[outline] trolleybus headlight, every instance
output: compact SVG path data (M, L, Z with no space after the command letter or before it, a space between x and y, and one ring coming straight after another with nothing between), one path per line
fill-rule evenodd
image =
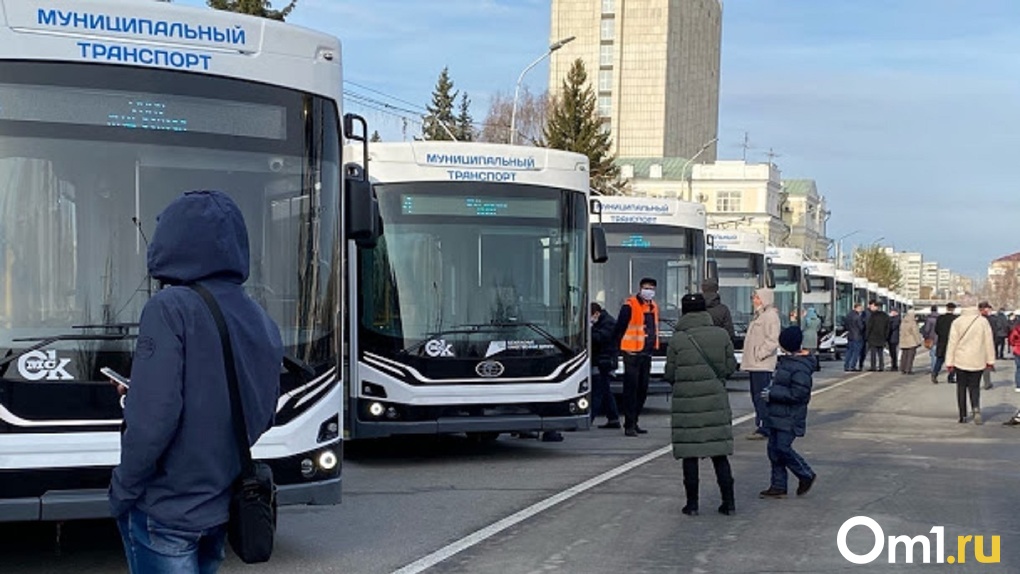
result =
M585 378L580 383L578 389L578 394L587 393L589 390L589 379Z
M589 402L587 398L582 397L578 400L577 404L579 408L579 409L583 411L588 409L589 405Z
M570 402L568 406L568 407L570 414L577 414L579 411L578 404L573 402Z
M370 405L368 410L371 415L377 417L382 416L385 411L385 407L380 402L375 402Z
M396 408L391 406L386 409L386 417L391 420L396 419L400 416Z
M303 459L300 464L301 471L302 477L308 478L314 475L315 471L315 465L311 459Z
M317 438L317 442L322 443L331 441L338 438L340 429L339 424L339 415L335 415L325 421L320 425Z
M325 450L318 456L318 464L321 469L325 471L331 471L336 468L338 461L336 454L331 450Z

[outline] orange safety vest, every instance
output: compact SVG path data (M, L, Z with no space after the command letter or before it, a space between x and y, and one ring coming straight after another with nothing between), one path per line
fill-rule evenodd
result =
M620 351L634 353L643 351L645 347L645 314L649 307L653 314L653 319L656 326L654 348L659 349L658 327L659 322L658 307L654 302L643 303L637 296L631 296L627 302L631 309L631 316L626 330L621 340Z

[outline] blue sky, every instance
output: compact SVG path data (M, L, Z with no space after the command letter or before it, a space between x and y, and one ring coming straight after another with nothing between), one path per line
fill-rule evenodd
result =
M925 258L978 277L992 258L1020 250L1020 233L1009 226L1020 218L1020 170L1015 170L1020 140L1020 4L1015 0L726 0L724 12L719 159L739 159L745 130L753 147L747 159L762 162L771 147L786 178L814 178L834 211L829 223L830 238L861 230L846 243L869 243L880 237L898 249L923 251ZM333 33L344 42L345 79L406 101L387 100L407 109L426 104L441 68L448 66L456 87L469 93L476 122L483 120L492 93L512 91L519 72L549 45L549 0L301 0L289 21ZM400 139L402 121L397 116L363 109L369 120L387 139ZM536 92L547 88L547 68L542 64L528 73L525 83ZM181 4L202 5L202 0L176 0ZM348 86L380 99L379 94Z

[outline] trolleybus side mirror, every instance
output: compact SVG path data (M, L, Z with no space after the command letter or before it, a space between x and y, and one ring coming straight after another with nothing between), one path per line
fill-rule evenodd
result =
M602 203L598 199L589 198L589 214L597 217L597 224L594 223L590 225L591 242L591 253L592 261L596 263L605 263L608 259L608 255L607 240L604 228L601 226L602 220Z
M706 270L706 278L718 280L719 276L718 261L713 259L707 261Z
M801 276L801 284L802 292L806 294L811 293L810 273L808 269L803 269Z
M345 164L345 187L346 191L345 204L347 238L357 242L360 247L371 248L375 246L382 230L378 204L369 179L368 168L369 163L367 122L364 118L355 114L345 114L343 118L344 135L348 140L360 142L362 150L362 164L352 163Z
M718 261L714 258L715 254L715 237L711 234L707 234L705 237L706 251L706 260L705 275L706 279L713 279L718 280L719 276Z
M775 274L773 269L770 268L765 271L765 286L770 289L774 289L776 284L775 279Z
M370 249L375 246L382 231L381 226L378 204L371 185L368 181L362 178L362 171L359 165L351 163L345 166L346 173L345 177L346 193L345 211L346 215L347 238L354 241L361 247Z
M595 263L605 263L608 259L607 238L603 227L597 225L591 227L591 245L592 261Z

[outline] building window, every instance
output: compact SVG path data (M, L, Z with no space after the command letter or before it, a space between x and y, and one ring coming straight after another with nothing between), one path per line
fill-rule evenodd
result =
M611 96L607 95L600 95L598 98L598 115L602 117L607 117L611 116L612 106L612 100Z
M721 191L716 193L716 212L741 212L741 192L737 191Z
M600 66L605 67L612 67L614 59L614 46L611 44L600 45Z
M612 19L601 19L600 35L600 39L604 41L610 41L614 40L615 30L615 21Z
M613 79L612 70L600 70L598 74L598 90L601 92L612 92L612 83Z
M614 14L614 0L602 0L602 14Z

